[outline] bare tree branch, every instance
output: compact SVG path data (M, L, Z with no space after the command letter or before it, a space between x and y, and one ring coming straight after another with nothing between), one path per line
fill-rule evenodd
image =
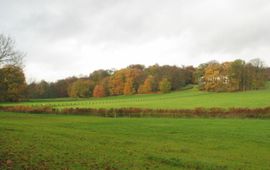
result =
M0 34L0 67L4 66L2 65L8 65L6 64L18 66L21 67L23 67L23 59L25 55L25 54L20 51L16 50L15 45L15 41L13 40L8 36L6 36L2 34Z

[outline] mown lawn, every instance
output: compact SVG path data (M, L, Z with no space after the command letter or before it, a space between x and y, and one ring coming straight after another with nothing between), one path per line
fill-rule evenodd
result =
M270 169L270 120L246 119L177 119L155 118L108 118L85 116L14 113L7 113L1 112L0 117L0 169L6 169L10 167L14 169L130 169L252 169L256 170L261 169Z
M52 99L30 100L29 102L15 103L0 103L0 105L36 105L41 106L47 105L58 108L76 107L85 108L112 108L135 107L139 108L166 109L193 109L197 107L211 108L214 107L228 108L233 107L243 107L253 108L266 107L270 106L270 82L265 89L254 91L238 92L228 93L230 92L224 93L206 92L200 91L195 87L191 89L165 94L153 94L143 95L121 96L117 96L101 98L77 99L68 98L60 99Z

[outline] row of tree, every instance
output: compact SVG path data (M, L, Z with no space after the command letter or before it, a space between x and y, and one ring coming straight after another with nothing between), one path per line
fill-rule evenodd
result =
M79 98L95 96L93 97L98 97L122 95L145 94L161 92L162 93L179 90L189 84L198 84L200 90L217 92L226 91L243 91L263 88L267 80L270 80L270 69L265 67L260 59L254 59L247 63L242 60L236 60L232 62L228 62L220 63L213 61L200 65L196 68L191 66L187 67L181 67L165 65L165 66L154 65L146 68L144 65L131 65L126 68L115 71L109 70L97 70L90 74L90 76L79 78L73 77L61 80L54 83L49 83L42 81L39 83L32 83L28 85L28 94L30 98L80 97Z
M247 63L244 61L239 59L232 62L225 62L221 64L215 61L210 62L205 64L201 64L196 70L195 75L198 83L201 90L220 92L223 91L237 91L256 90L264 87L269 76L267 76L267 70L263 63L260 59L254 59ZM268 71L269 73L269 68Z
M22 63L24 54L16 49L14 45L14 41L9 37L0 34L0 101L17 101L29 98L43 98L76 97L81 98L94 96L95 97L141 94L156 93L160 92L165 93L178 90L189 84L198 84L200 90L213 91L219 92L222 91L242 91L263 88L267 80L270 80L270 68L266 68L261 60L255 59L248 62L241 60L236 60L232 62L219 63L214 61L199 65L196 69L192 66L184 67L171 66L167 65L161 66L156 64L148 67L141 65L131 65L125 68L118 70L97 70L93 72L88 76L82 77L71 77L53 82L49 82L43 81L26 84Z
M165 66L154 65L146 68L144 65L131 65L126 68L115 71L109 70L97 70L90 74L89 76L80 78L73 77L57 81L53 83L49 83L45 81L42 81L38 83L34 82L28 85L28 97L31 98L69 97L92 97L90 96L99 97L121 95L143 94L154 93L160 92L165 93L169 92L173 90L178 90L187 85L193 83L193 74L195 70L193 67L181 67L165 65Z

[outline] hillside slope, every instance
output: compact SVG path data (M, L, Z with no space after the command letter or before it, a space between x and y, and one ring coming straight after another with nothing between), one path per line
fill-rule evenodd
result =
M134 96L119 96L100 98L78 99L53 99L33 100L28 102L18 103L3 103L0 105L13 105L17 104L30 105L49 105L55 107L80 107L103 108L114 108L129 107L148 108L181 109L186 108L207 107L205 108L214 107L220 107L224 108L231 107L247 107L249 108L266 107L270 106L270 83L268 83L266 88L261 90L253 91L242 92L226 93L222 93L206 92L200 91L195 87L191 89L164 94L132 95Z

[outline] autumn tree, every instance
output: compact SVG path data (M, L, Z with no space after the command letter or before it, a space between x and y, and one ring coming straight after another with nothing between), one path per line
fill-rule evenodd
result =
M220 77L221 73L221 67L219 63L212 63L208 65L205 69L204 78L203 76L204 82L204 88L202 88L208 91L215 91L217 90L220 83L222 81Z
M25 77L22 69L19 67L12 65L7 65L0 69L0 101L19 101L25 98L26 86Z
M144 74L143 70L135 68L126 68L117 71L111 76L110 81L111 94L113 95L132 94L136 93L138 90L140 84L142 84L145 78L145 74Z
M221 64L214 62L206 64L207 66L196 72L201 74L200 83L200 89L203 90L219 92L220 91L244 91L248 90L257 89L264 87L266 80L267 80L264 65L263 67L263 62L258 59L252 60L248 63L239 59L232 62L225 62Z
M153 92L154 78L153 76L149 75L145 80L144 82L140 87L138 91L138 93L142 94L147 93L151 93Z
M110 78L109 84L110 86L110 91L111 95L122 95L123 93L125 82L125 73L124 71L126 70L118 70L120 71L116 71Z
M105 97L106 95L105 89L103 85L98 85L100 84L96 85L93 91L93 96L96 97Z
M156 92L159 90L159 83L162 79L162 70L161 70L159 65L157 64L150 66L149 67L145 69L146 75L149 76L149 75L153 77L153 91Z
M134 86L134 80L132 78L128 78L130 79L126 80L124 87L124 89L123 94L126 95L131 95L136 93Z
M135 68L129 68L125 70L125 82L127 82L131 84L132 86L133 91L136 93L138 91L139 85L143 83L145 79L145 75L143 71L143 70Z
M193 74L194 79L194 83L197 84L198 84L199 91L200 90L205 90L204 87L205 82L204 77L206 67L210 64L208 63L204 63L202 64L201 64L198 66Z
M171 91L171 85L170 81L167 81L169 80L165 78L161 80L159 84L159 88L160 92L165 93L167 93Z
M94 88L94 83L92 81L85 79L87 80L83 79L78 79L78 80L71 84L71 85L69 89L68 93L70 97L83 98L90 97L92 96L92 92Z

